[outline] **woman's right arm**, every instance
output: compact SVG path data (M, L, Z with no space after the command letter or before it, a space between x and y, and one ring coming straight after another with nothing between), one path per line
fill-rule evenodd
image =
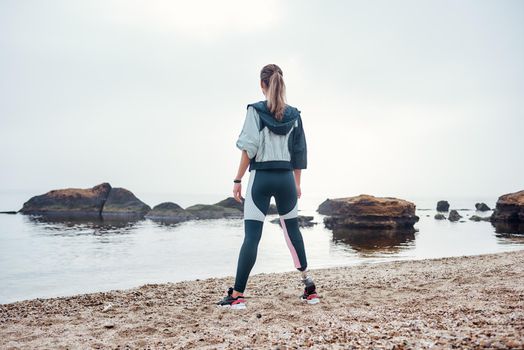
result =
M241 157L236 177L234 178L241 180L245 173L249 165L250 160L248 156L247 151L243 150L242 149L241 156ZM234 199L241 203L243 198L241 195L241 183L234 183L233 192Z
M259 130L259 117L255 110L251 105L247 109L246 117L241 131L236 142L236 146L242 151L240 162L235 179L242 179L249 165L251 159L256 156L258 149L260 135ZM241 184L235 182L233 190L234 197L238 202L242 203L241 190Z

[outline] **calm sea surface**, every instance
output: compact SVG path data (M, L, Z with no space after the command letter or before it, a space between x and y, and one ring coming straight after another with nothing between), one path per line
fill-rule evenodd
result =
M239 251L244 235L243 221L239 219L228 219L193 221L172 225L159 224L149 220L124 223L111 222L59 221L47 221L32 216L0 214L0 304L40 297L50 297L133 287L148 283L172 282L211 277L234 276ZM473 210L460 212L466 222L451 223L447 220L439 221L434 219L437 198L423 199L405 198L415 202L420 220L415 226L417 232L399 237L378 236L371 238L334 237L332 232L322 226L323 216L315 212L318 206L326 197L304 197L299 200L299 215L312 215L318 224L311 228L302 228L309 268L316 268L394 260L431 258L511 251L524 248L524 236L498 234L489 222L474 222L466 219L472 215L488 216L491 212L483 214L474 211L474 202L483 201L493 208L497 198L448 199L454 209L468 208ZM280 227L270 222L277 215L268 215L259 247L257 261L251 273L294 271L294 266ZM195 196L172 194L137 194L140 199L153 206L169 199L184 207L198 203L214 203L227 197L223 195ZM27 199L38 193L6 192L0 194L0 210L18 210Z

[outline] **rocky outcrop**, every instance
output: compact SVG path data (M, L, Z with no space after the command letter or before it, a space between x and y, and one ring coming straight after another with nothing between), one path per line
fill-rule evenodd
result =
M506 194L499 197L497 201L495 210L491 217L494 222L500 221L503 222L524 223L524 190L518 192Z
M53 190L41 195L34 196L24 203L19 212L23 214L31 214L65 216L90 216L97 217L101 216L102 210L112 188L109 183L102 183L89 189L71 188Z
M415 214L415 205L405 200L389 197L376 197L369 195L362 194L358 196L333 199L329 199L322 203L317 210L321 213L330 213L329 216L324 218L324 223L327 228L332 229L346 227L375 228L399 228L412 227L420 219Z
M447 218L442 214L438 213L433 217L437 220L444 220Z
M229 197L225 199L214 204L214 205L223 206L221 207L231 208L239 210L243 212L244 204L239 202L233 197Z
M196 218L192 213L184 209L176 203L170 202L164 202L157 205L149 212L145 216L145 218L157 221L181 222L191 220Z
M458 210L451 210L449 214L448 220L454 222L458 221L463 217L456 211Z
M479 211L487 211L492 210L484 203L476 203L475 206L476 210Z
M197 204L186 208L185 210L192 214L198 219L207 219L230 218L243 218L243 212L235 208L230 208L214 204L209 205L205 204Z
M312 216L305 216L299 215L297 218L299 227L311 227L318 223L317 222L313 222L314 217ZM280 218L275 218L270 221L271 223L280 224Z
M53 190L41 195L35 196L25 202L19 212L23 214L35 214L48 216L97 218L104 217L142 217L150 210L149 206L141 201L129 191L123 188L112 188L109 183L102 183L91 188L86 189L76 188L70 188Z
M150 206L146 204L139 199L130 191L124 188L112 188L103 207L102 214L103 217L121 217L132 216L143 217L151 210Z
M449 205L448 201L442 200L437 202L437 206L436 210L440 212L447 212L449 210L450 204Z
M244 208L244 202L240 203L233 197L229 197L225 199L214 204L215 205L217 205L228 208L232 208L237 209L243 212ZM268 214L278 214L277 208L274 204L270 204L267 215Z
M496 204L496 207L490 219L497 229L496 231L502 233L516 233L520 234L524 233L524 190L518 192L506 194L499 197Z
M162 203L154 207L152 211L148 213L145 217L149 219L160 221L180 222L190 220L230 218L243 218L243 214L244 204L237 201L232 197L229 197L214 204L199 204L193 205L184 209L175 203L169 202ZM276 206L271 205L268 214L271 214L271 209L273 209L276 214Z

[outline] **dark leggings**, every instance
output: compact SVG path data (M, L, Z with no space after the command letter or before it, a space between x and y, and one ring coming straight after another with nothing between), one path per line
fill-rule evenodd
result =
M292 256L295 268L300 271L304 271L307 266L306 257L303 240L298 224L298 205L296 188L293 170L279 169L257 170L251 170L244 204L244 219L245 237L239 255L234 289L239 292L244 292L249 275L256 261L258 246L261 237L264 221L268 211L271 197L274 196L280 219L280 225Z

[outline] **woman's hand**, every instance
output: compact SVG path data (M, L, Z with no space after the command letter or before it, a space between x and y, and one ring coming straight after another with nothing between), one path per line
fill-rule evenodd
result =
M301 196L301 185L300 187L301 179L301 169L294 169L294 177L296 186L297 198L300 198Z
M242 199L243 199L241 195L241 183L234 183L233 192L234 199L240 203L242 203Z

